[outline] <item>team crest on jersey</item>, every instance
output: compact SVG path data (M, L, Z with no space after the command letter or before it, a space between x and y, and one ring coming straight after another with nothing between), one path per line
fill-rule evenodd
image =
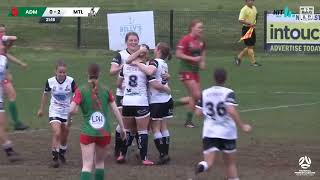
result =
M99 129L103 128L105 124L105 120L106 121L104 116L101 112L97 111L98 112L94 112L91 116L89 122L90 126L93 128L98 130Z
M52 89L53 92L56 91L56 87L54 85Z
M70 91L71 89L70 90L69 85L67 85L65 89L65 91Z

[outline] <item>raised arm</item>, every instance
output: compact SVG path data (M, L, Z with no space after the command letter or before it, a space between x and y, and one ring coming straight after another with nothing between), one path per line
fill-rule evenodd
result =
M126 63L129 64L130 64L135 60L136 60L141 53L145 53L149 50L145 47L143 46L141 46L140 49L129 56Z

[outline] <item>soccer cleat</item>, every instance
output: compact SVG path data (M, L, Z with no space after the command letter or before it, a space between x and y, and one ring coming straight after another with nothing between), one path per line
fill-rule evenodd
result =
M158 165L162 165L166 164L171 160L169 156L168 155L164 155L164 156L159 158L159 160L155 163Z
M50 167L54 168L58 168L60 165L58 159L55 159L51 162Z
M195 128L195 126L192 121L189 121L187 120L184 125L186 128Z
M11 162L15 162L21 160L20 156L19 155L19 154L14 151L12 151L8 153L8 157L7 155L9 161Z
M235 64L238 66L240 66L241 62L241 60L237 57L235 57L234 60L235 60Z
M25 130L29 128L30 127L26 125L21 122L14 125L14 130L16 130L20 131Z
M64 155L63 154L59 154L59 159L62 164L66 164L66 159Z
M120 154L117 158L116 161L118 164L122 164L125 163L125 156L124 156Z
M251 66L258 67L262 66L262 65L256 62L256 63L251 64Z
M149 160L144 160L143 159L142 164L146 166L150 166L154 165L154 162L153 162Z
M195 173L196 175L205 171L203 170L205 169L203 165L199 164L197 166L196 164Z

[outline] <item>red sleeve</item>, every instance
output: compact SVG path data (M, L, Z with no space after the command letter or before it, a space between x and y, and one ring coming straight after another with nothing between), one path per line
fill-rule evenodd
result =
M116 101L115 100L114 96L113 95L111 90L109 90L109 94L108 92L109 96L108 99L109 103Z
M82 96L81 93L79 89L76 89L74 95L73 100L77 105L81 105L80 104L82 100Z
M184 36L181 40L180 38L179 44L178 42L177 48L179 48L183 50L184 51L186 51L184 50L188 48L189 38L188 37L190 36Z

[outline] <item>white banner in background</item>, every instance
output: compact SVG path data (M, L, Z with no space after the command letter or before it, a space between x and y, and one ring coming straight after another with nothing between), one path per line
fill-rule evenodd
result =
M117 13L107 14L108 25L109 43L109 50L121 50L126 48L125 39L125 35L129 32L136 32L139 36L140 40L140 44L147 44L151 49L155 49L155 39L154 22L154 18L153 11L143 11L139 12Z

